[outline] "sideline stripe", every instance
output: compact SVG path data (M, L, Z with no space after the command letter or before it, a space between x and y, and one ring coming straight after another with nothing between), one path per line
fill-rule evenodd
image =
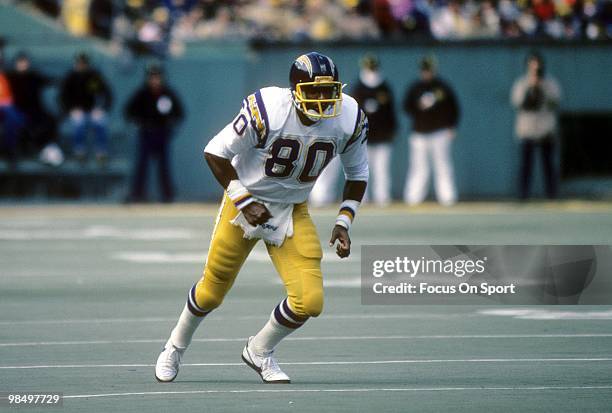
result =
M607 320L612 319L612 310L594 311L574 311L554 310L535 308L495 308L493 309L479 310L478 313L487 316L502 316L511 317L517 319L540 320Z
M417 335L413 336L407 335L375 336L332 336L318 337L314 336L294 337L287 337L283 341L328 341L361 340L430 340L477 339L514 339L537 338L612 338L612 334L518 334L514 335L510 334L494 335ZM132 344L163 343L168 339L160 338L157 339L103 340L79 341L51 341L29 342L12 342L0 343L0 347L43 346L82 345ZM193 339L192 342L214 343L215 342L244 342L244 337L238 338L207 338Z
M427 364L450 363L501 363L524 362L607 362L612 361L612 357L601 357L599 358L494 358L472 359L424 359L402 360L357 361L332 361L310 362L284 362L283 365L290 366L315 365L377 365L400 364ZM74 364L70 365L38 365L16 366L0 366L0 370L33 369L50 369L55 368L59 369L82 368L113 368L136 367L154 367L155 364ZM186 363L181 366L200 367L221 367L244 366L244 363Z
M145 264L158 264L162 263L175 264L200 264L204 262L208 253L207 249L197 251L170 252L161 250L153 251L127 251L113 252L109 257L114 260ZM247 262L271 263L270 258L267 251L253 250L247 258ZM323 254L322 261L328 263L335 263L345 265L336 255L328 252ZM354 259L359 260L360 256L358 252L351 255ZM0 240L3 234L0 231Z
M67 399L77 399L111 397L144 396L174 395L187 394L226 394L273 393L351 393L374 392L419 392L486 391L531 391L554 390L607 390L612 389L612 385L602 385L600 386L534 386L500 387L444 387L414 388L367 388L345 389L255 389L233 390L203 390L179 391L137 392L67 395L62 398Z
M16 325L29 324L33 325L44 324L86 324L109 323L124 323L167 322L177 322L177 317L172 318L152 317L146 317L142 318L110 318L88 319L66 319L62 320L52 319L43 320L39 319L31 320L22 320L0 321L0 325ZM391 314L332 314L321 317L318 321L322 320L343 319L405 319L428 320L434 319L445 320L452 318L468 318L483 317L477 314L442 314L420 313L401 314L393 313ZM260 316L216 316L206 320L207 322L216 321L265 320L269 319L269 312Z

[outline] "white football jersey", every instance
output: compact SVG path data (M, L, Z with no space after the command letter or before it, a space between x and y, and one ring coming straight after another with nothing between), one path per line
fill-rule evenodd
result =
M366 116L352 97L343 94L340 116L322 119L310 126L304 125L300 120L292 100L291 89L267 86L244 99L240 113L207 144L205 152L231 160L241 182L255 198L270 202L291 203L302 203L306 200L317 178L325 167L336 155L340 155L347 180L368 181L368 168L366 146L368 124Z

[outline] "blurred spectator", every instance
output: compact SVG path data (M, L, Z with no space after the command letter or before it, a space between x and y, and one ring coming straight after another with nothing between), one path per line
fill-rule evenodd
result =
M392 142L396 128L396 121L393 100L393 94L380 69L380 62L374 55L365 55L362 60L359 79L353 89L352 94L366 114L369 122L368 143L368 160L372 177L370 186L374 202L383 207L391 202L391 180L390 174Z
M61 19L68 32L76 36L83 36L89 34L90 29L89 22L89 11L91 0L63 0L61 6Z
M12 90L15 108L23 121L23 130L25 134L24 146L27 153L35 151L37 153L49 144L56 144L57 136L57 126L55 118L44 108L42 96L45 88L51 85L52 79L32 68L29 55L24 52L20 52L16 56L13 69L7 73Z
M59 17L61 10L61 0L33 0L32 4L41 11L46 14L54 18Z
M14 95L12 91L8 77L4 71L3 66L0 64L0 120L3 130L3 148L10 164L14 166L17 159L18 145L18 140L19 132L23 125L23 118L15 107L14 100Z
M451 153L451 143L455 136L459 117L459 107L453 91L450 86L436 75L436 63L432 57L425 57L420 64L420 79L412 84L407 91L404 101L404 110L412 119L412 133L410 140L409 174L404 191L404 200L411 205L419 204L425 199L429 185L430 161L433 167L435 178L435 189L438 202L447 206L454 204L457 199Z
M378 29L370 17L359 12L358 8L351 8L346 10L343 18L339 20L339 29L342 34L342 37L346 39L358 40L362 40L378 38L380 35Z
M392 5L390 0L373 0L373 16L376 22L379 29L384 36L388 36L396 32L398 28L398 23L395 19L393 13Z
M114 12L114 4L113 0L91 0L89 11L89 22L90 20L89 29L91 34L93 35L107 40L111 38Z
M432 3L428 0L394 0L390 3L393 16L399 25L401 32L407 35L430 35L429 20L432 13Z
M466 13L462 10L460 2L457 0L450 0L447 7L439 8L432 17L431 24L431 31L434 37L440 39L456 39L468 37L471 29L470 23Z
M535 37L538 33L539 27L539 23L535 14L531 7L526 7L521 13L517 21L518 26L522 34L528 37Z
M480 4L480 8L475 11L472 18L473 26L470 32L470 37L481 38L493 38L498 36L500 32L500 17L491 0L485 0Z
M90 125L95 133L95 153L97 161L103 165L108 159L108 146L107 113L112 103L112 94L110 89L102 75L90 65L90 57L84 53L79 53L75 58L74 67L63 80L60 92L60 98L63 109L68 115L73 131L73 153L78 160L85 161L87 156L86 143L87 133Z
M170 168L169 150L174 128L184 115L182 105L177 95L166 83L161 67L156 65L147 68L146 81L130 98L125 107L125 114L128 119L136 123L139 128L139 147L133 177L133 182L127 202L146 202L146 187L148 163L151 158L157 158L160 188L163 202L172 202L174 197Z
M511 94L511 101L517 112L515 128L515 132L521 143L521 162L519 184L519 197L522 201L528 198L531 180L533 159L533 153L536 149L540 150L544 172L546 194L548 198L555 198L557 194L557 179L554 164L554 136L557 126L557 118L556 114L561 96L561 91L557 81L545 74L545 67L543 58L537 53L531 53L526 59L526 74L515 81Z

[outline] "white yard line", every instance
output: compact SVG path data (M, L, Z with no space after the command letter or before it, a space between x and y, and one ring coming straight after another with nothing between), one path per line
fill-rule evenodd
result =
M112 253L110 259L142 264L198 264L203 263L209 250L204 249L199 251L181 252L153 251L124 251ZM247 262L257 262L270 263L271 261L268 252L262 249L252 250L247 259ZM332 253L324 253L322 261L328 263L337 263L345 265L346 263ZM361 256L358 253L350 255L357 263Z
M484 335L401 335L379 336L319 336L287 337L283 341L357 341L380 340L447 340L480 339L521 339L540 338L547 339L570 338L612 338L612 334L600 333L594 333L592 334L502 334L498 335L494 334ZM161 344L165 342L166 338L159 338L155 339L101 340L77 341L48 341L26 342L0 342L0 347L46 346L96 345L135 344L160 343ZM242 337L238 338L208 338L192 339L193 342L213 343L216 342L242 342L246 339Z
M478 310L478 313L485 316L492 316L511 317L516 319L533 320L608 320L612 319L612 309L608 309L601 311L574 311L556 310L533 308L495 308L491 309Z
M69 240L86 241L91 240L95 241L104 239L109 240L130 240L149 241L172 240L189 240L196 239L200 234L194 230L182 227L173 227L138 229L125 229L120 227L107 225L92 225L88 226L70 229L44 228L23 228L19 229L13 228L8 229L4 228L0 228L0 240L17 241L47 240L52 241Z
M416 387L412 388L358 388L352 389L348 388L328 389L296 389L292 387L291 389L258 389L212 390L172 391L146 392L104 393L91 394L71 395L64 396L64 399L78 399L110 397L108 398L135 396L155 396L188 394L238 394L261 393L354 393L381 392L433 392L490 391L538 391L551 390L555 391L580 390L608 390L612 389L612 385L604 385L600 386L528 386L506 387L426 387L420 388Z
M597 358L487 358L465 359L427 359L393 360L357 361L331 361L309 362L284 362L283 365L291 366L314 365L379 365L402 364L433 364L456 363L522 363L526 362L531 363L566 362L608 362L612 361L612 357L599 357ZM0 366L0 370L41 369L63 369L86 368L115 368L154 367L154 364L66 364L64 365L32 365L10 366ZM186 363L182 366L201 367L222 367L243 366L245 363Z
M8 320L0 321L0 326L5 325L44 325L67 324L100 324L143 323L166 322L176 322L177 317L170 318L162 317L145 317L141 318L136 317L132 318L110 318L88 319L46 319L24 320ZM430 320L434 319L445 320L456 318L461 318L478 317L478 315L472 314L449 314L415 313L400 314L394 313L382 313L380 314L331 314L320 317L318 321L323 320L346 319L350 320L354 319L358 320L371 319L403 319ZM216 321L231 321L266 320L269 314L263 314L260 316L211 316L207 318L207 322Z

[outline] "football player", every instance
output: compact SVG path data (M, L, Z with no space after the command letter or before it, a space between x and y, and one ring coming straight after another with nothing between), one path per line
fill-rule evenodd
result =
M201 321L220 304L231 287L243 263L258 240L263 238L270 257L286 288L287 296L273 310L268 321L258 333L248 339L242 354L243 361L259 374L264 383L289 383L290 379L279 367L273 355L277 344L309 319L320 315L323 305L323 285L321 269L322 249L306 205L307 198L318 176L336 155L340 156L346 178L343 200L329 242L340 258L347 258L350 252L349 230L365 191L368 177L366 146L368 124L366 117L353 98L343 93L337 67L329 57L315 51L296 58L290 70L290 88L269 87L261 89L245 99L237 116L209 142L205 149L205 159L225 192L215 226L202 278L191 288L183 311L156 363L155 374L158 381L169 382L176 378L181 359Z

